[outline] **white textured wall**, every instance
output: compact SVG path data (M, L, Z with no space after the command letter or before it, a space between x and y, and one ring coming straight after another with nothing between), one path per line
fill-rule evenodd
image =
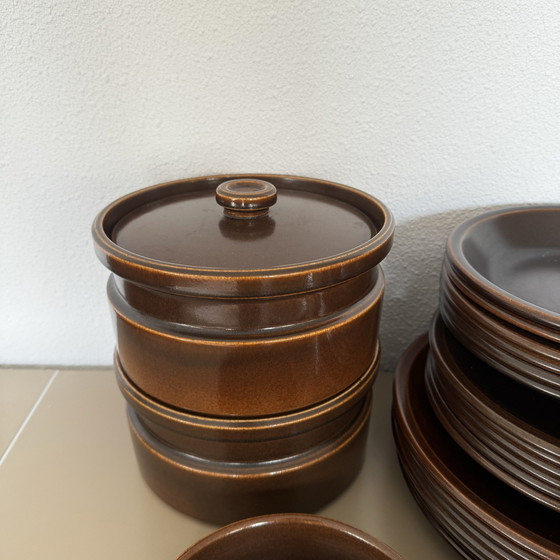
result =
M500 0L455 2L434 0L178 1L173 2L97 0L92 2L9 0L0 3L0 68L1 302L0 363L110 364L113 338L104 292L107 272L94 257L89 228L97 211L121 194L158 182L208 173L259 171L297 174L334 180L367 190L389 204L399 223L394 248L385 265L388 280L383 319L384 366L391 367L406 344L427 325L437 302L437 284L444 240L454 225L484 208L511 203L560 201L560 8L557 1Z

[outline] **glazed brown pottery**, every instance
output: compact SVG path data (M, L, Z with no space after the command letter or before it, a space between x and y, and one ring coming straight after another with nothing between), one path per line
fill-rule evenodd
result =
M282 414L318 404L345 390L369 369L375 357L384 280L378 265L390 249L394 226L390 211L376 199L356 189L320 180L274 175L203 177L159 185L123 197L99 213L92 230L99 258L114 274L107 285L116 328L118 355L125 374L136 387L156 400L176 408L199 414L248 418Z
M475 560L538 559L560 560L560 514L526 497L499 480L471 459L453 440L438 421L431 407L425 387L425 368L429 348L427 336L421 336L406 350L398 366L395 379L393 410L394 433L402 469L409 486L419 505L433 524L462 556Z
M178 560L305 560L402 560L401 556L382 542L359 530L340 522L317 516L301 514L279 514L246 519L223 528L198 542L181 555Z
M556 342L537 336L503 320L485 310L465 296L444 271L442 275L440 295L440 310L443 320L456 338L478 357L501 372L532 388L560 398L560 345Z
M436 316L430 334L430 344L431 350L426 369L426 383L431 404L440 421L455 440L470 456L503 481L532 498L560 512L560 433L558 423L558 405L556 400L531 390L494 370L478 359L459 343L447 330L440 318Z
M143 477L152 490L171 506L189 515L214 524L225 524L250 516L283 512L313 512L327 504L348 486L358 473L363 463L371 405L371 390L359 403L359 409L346 425L319 444L297 454L272 461L253 462L225 461L211 461L179 451L163 443L147 430L133 409L128 407L129 423L137 458Z
M379 265L391 247L394 225L391 214L381 202L361 191L326 181L278 175L201 177L154 186L121 198L99 213L92 230L99 259L113 272L107 285L117 336L115 364L119 386L128 403L129 424L140 469L147 483L161 498L180 511L212 523L224 523L259 514L293 511L313 511L329 502L355 478L363 461L372 396L371 389L379 364L378 330L385 279Z
M472 299L487 309L533 333L556 341L560 341L560 297L558 287L560 279L560 229L558 225L560 214L560 205L511 208L485 213L468 220L455 229L448 239L446 253L450 274L454 275L455 283L472 295Z
M338 395L324 402L302 410L282 415L248 419L226 417L202 416L171 408L155 400L135 387L126 376L116 354L115 363L118 385L126 400L138 416L138 422L149 432L167 446L207 461L253 463L276 460L310 451L326 442L349 426L363 408L364 400L371 388L377 374L379 363L379 352L377 352L375 361L364 375Z

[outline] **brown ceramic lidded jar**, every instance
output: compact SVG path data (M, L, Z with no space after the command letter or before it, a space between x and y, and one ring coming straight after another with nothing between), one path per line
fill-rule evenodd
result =
M170 416L172 408L196 416L236 420L274 418L323 407L378 367L378 326L385 280L378 265L391 248L394 225L390 212L382 203L362 191L326 181L279 175L240 175L201 177L158 185L127 195L105 208L94 222L93 233L98 258L113 272L107 287L117 335L116 361L124 394L137 391L156 404L135 411L131 418L143 424L134 433L141 433L157 403L163 404L159 417ZM192 435L185 427L180 435L170 441L189 441ZM142 441L148 441L154 433L149 429Z
M389 212L370 196L350 188L321 181L279 176L259 176L251 179L212 177L170 183L146 189L118 200L99 215L94 226L97 254L115 274L109 282L108 291L116 325L118 352L124 371L139 388L167 404L189 411L222 416L260 416L296 410L334 396L362 375L373 362L384 281L376 266L389 250L394 226Z

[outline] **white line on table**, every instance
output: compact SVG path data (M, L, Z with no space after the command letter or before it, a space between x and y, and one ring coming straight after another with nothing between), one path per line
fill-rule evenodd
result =
M41 402L59 373L61 370L56 370L48 381L34 404L25 418L23 422L0 458L0 468L6 459L29 421Z

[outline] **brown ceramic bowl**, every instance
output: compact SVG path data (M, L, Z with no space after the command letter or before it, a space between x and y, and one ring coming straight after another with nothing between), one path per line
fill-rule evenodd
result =
M204 521L216 524L226 524L249 516L285 512L313 512L327 504L345 489L357 475L363 463L372 398L370 390L359 403L359 409L353 418L343 427L318 444L296 454L271 461L229 461L209 460L180 451L166 445L146 429L133 409L128 407L129 423L136 455L141 472L146 482L159 497L178 510Z
M119 357L128 376L143 392L173 407L200 414L240 417L282 414L317 404L338 394L364 374L374 359L384 281L378 265L391 248L394 225L390 212L380 201L358 190L321 180L275 175L203 177L157 185L119 199L101 212L94 223L93 234L98 257L114 273L107 288L114 315Z
M141 391L129 380L120 363L119 356L115 354L115 366L119 388L127 401L137 414L139 423L149 432L167 446L210 461L253 462L271 461L302 453L318 446L349 426L363 407L363 401L375 381L379 364L379 351L375 360L364 375L346 389L334 397L317 405L289 414L256 418L234 418L196 415L172 408L157 401Z
M314 515L298 514L277 514L246 519L223 528L198 542L181 555L178 560L315 560L402 560L401 556L382 542L355 528L340 522Z
M383 273L378 268L374 285L367 284L367 291L360 300L329 315L299 324L295 332L271 325L281 318L287 324L296 322L297 315L310 314L310 307L321 310L321 302L312 305L311 300L334 297L334 290L342 291L353 300L357 283L366 280L365 275L347 283L307 295L304 302L299 294L289 301L284 298L260 301L231 299L218 301L212 299L170 296L181 301L172 309L175 314L179 305L197 317L190 322L190 330L196 319L207 322L218 314L234 322L223 332L198 325L200 332L183 330L185 323L172 323L154 319L155 312L162 313L162 307L148 315L134 310L121 294L112 278L109 282L109 298L113 306L119 356L123 367L130 379L143 391L160 401L193 413L238 417L274 415L305 408L321 402L339 393L365 373L375 356L384 284ZM261 334L255 323L251 328L234 323L251 321L261 324ZM267 318L268 328L262 329L263 317ZM276 307L265 311L258 307Z
M448 239L446 254L451 271L455 274L459 283L476 294L489 310L496 309L514 321L520 321L526 329L546 338L558 340L560 336L560 299L558 295L560 247L560 206L544 206L522 207L488 212L468 220L455 229Z

